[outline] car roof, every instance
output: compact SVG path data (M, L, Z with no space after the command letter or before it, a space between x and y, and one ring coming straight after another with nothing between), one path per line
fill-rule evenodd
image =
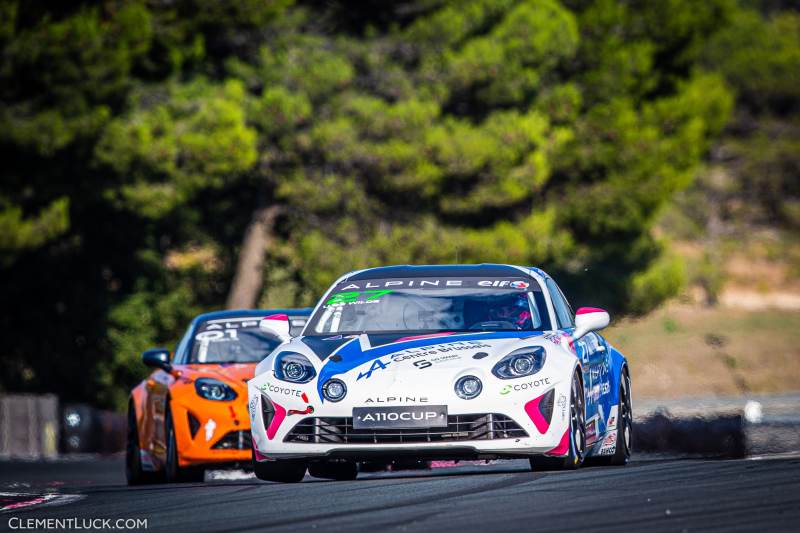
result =
M201 314L194 318L193 323L198 323L210 320L230 318L241 317L262 317L274 314L285 314L291 317L306 317L310 315L312 308L295 308L293 309L247 309L214 311Z
M389 278L445 277L523 277L534 278L532 268L501 264L486 264L468 265L399 265L371 268L352 273L344 278L349 281ZM540 269L534 269L540 273Z

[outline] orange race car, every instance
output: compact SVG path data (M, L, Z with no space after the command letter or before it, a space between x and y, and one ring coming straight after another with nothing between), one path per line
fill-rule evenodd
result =
M145 364L155 369L152 374L132 390L128 411L128 432L126 452L126 474L128 485L157 482L202 481L206 466L250 465L251 459L250 423L247 408L247 381L253 377L256 364L269 354L281 341L259 330L259 320L267 315L286 314L293 334L300 332L311 309L286 310L247 310L214 312L201 315L194 319L176 349L173 358L168 350L159 348L146 351L142 357Z

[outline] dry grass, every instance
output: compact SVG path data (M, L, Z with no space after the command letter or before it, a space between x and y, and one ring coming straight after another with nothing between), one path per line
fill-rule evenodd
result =
M654 312L642 319L621 321L604 331L604 336L629 358L635 390L638 397L671 398L686 396L703 396L794 391L800 390L800 312L780 311L750 311L725 308L703 308L673 305Z

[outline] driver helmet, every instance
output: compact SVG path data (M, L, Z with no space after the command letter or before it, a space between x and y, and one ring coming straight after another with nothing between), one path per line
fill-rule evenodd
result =
M501 302L496 306L493 307L492 311L493 319L514 323L517 326L524 327L529 324L531 317L529 302L526 294L520 294Z

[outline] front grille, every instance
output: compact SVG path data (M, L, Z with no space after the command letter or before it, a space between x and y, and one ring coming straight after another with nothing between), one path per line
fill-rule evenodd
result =
M468 414L464 415L448 415L448 427L432 428L394 429L354 429L352 425L352 417L307 417L299 422L284 439L284 442L329 444L380 444L403 443L427 443L478 440L519 438L528 436L527 432L509 417L499 414Z
M240 430L238 431L233 431L229 432L216 442L212 447L212 449L240 450L249 449L251 448L251 434L249 430Z

